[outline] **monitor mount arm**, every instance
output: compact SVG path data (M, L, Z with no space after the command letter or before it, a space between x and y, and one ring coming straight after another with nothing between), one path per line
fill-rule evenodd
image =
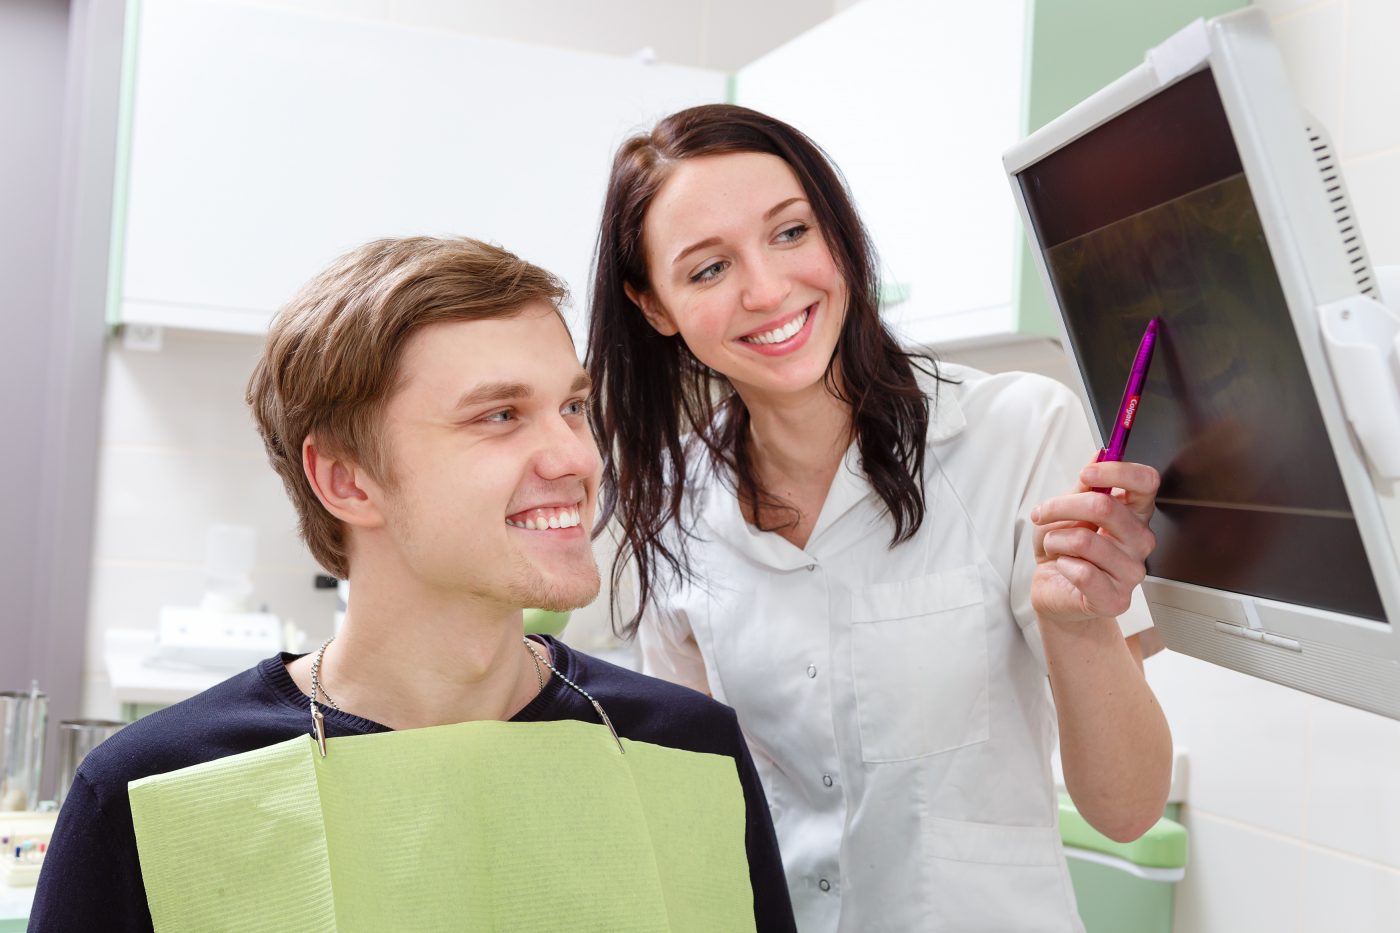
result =
M1400 317L1393 308L1400 297L1400 266L1385 266L1374 269L1382 298L1388 298L1390 305L1359 293L1318 307L1322 340L1343 409L1376 475L1388 481L1400 480Z

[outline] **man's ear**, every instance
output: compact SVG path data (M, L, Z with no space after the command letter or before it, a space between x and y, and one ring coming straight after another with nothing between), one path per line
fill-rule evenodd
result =
M678 332L678 328L669 313L656 299L652 291L639 292L630 284L624 283L624 290L628 298L640 308L646 320L653 328L664 336L675 336Z
M384 525L384 516L381 509L382 487L371 478L363 468L345 458L318 447L314 437L309 435L303 440L302 453L303 469L308 481L319 500L332 516L352 527L374 528Z

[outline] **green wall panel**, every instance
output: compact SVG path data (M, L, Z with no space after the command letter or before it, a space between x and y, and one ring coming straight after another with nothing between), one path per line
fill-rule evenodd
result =
M1028 0L1027 14L1029 47L1023 130L1029 134L1145 60L1144 53L1196 18L1214 16L1248 5L1237 0ZM1017 330L1022 333L1059 336L1059 329L1023 236L1017 243Z

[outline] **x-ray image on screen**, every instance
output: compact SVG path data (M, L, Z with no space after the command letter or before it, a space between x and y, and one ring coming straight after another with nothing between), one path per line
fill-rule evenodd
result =
M1384 621L1383 608L1321 416L1261 223L1210 71L1194 74L1029 167L1019 177L1100 427L1107 438L1138 342L1149 319L1159 316L1163 326L1125 458L1157 467L1163 479L1152 527L1159 540L1147 570L1160 577Z

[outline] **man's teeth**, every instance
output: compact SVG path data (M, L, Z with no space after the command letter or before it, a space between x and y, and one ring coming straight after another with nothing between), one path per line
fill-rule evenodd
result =
M512 526L529 530L567 529L577 526L581 523L580 514L577 509L540 509L530 513L524 518L507 518L506 523Z
M748 343L765 344L779 343L789 339L797 333L805 324L810 313L809 309L804 311L785 326L764 333L748 337L740 338Z

